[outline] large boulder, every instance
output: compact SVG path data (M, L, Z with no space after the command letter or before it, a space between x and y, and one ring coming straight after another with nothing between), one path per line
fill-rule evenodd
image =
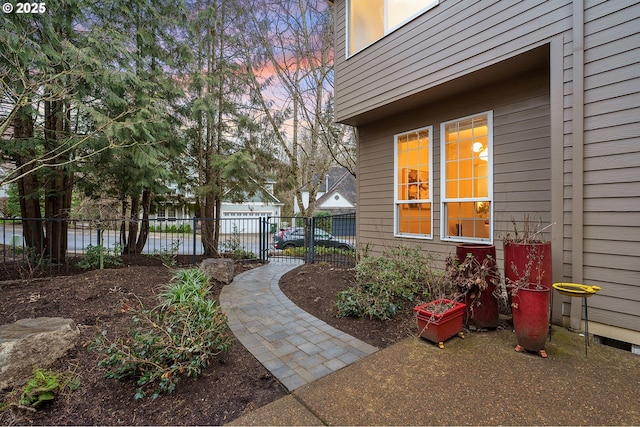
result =
M229 284L233 280L234 272L234 262L232 259L220 258L208 258L203 260L201 264L200 269L208 274L212 278L225 284Z
M72 319L40 317L19 320L11 324L0 325L0 390L23 384L30 378L34 367L47 368L64 355L75 346L80 334Z

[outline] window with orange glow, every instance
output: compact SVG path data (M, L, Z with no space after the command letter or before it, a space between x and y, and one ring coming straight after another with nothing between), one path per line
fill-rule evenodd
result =
M492 112L489 112L441 124L441 168L442 216L441 236L442 240L492 242L492 207L493 189L492 170L493 166L492 153L493 148L492 137Z
M432 171L431 167L432 161L432 127L429 127L395 135L395 235L428 238L432 238Z
M348 24L347 41L347 56L353 55L401 26L408 21L438 4L440 0L349 0L347 4Z

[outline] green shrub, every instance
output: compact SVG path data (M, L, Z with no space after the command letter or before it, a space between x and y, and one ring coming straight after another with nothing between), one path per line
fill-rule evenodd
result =
M252 252L247 250L242 246L241 242L240 233L238 229L237 225L234 224L232 233L230 238L223 242L221 246L222 246L223 254L228 257L236 260L245 259L255 259L256 255Z
M149 225L149 232L161 232L174 233L183 234L192 233L192 229L189 223L183 223L177 226L175 224L163 226L162 224L154 225Z
M354 252L350 250L339 249L330 247L316 246L315 249L315 256L335 255L354 256ZM291 247L283 250L282 254L285 256L296 257L305 257L307 252L307 248L303 247Z
M411 249L405 246L401 246L384 251L381 257L363 257L356 266L356 285L339 293L336 304L338 317L345 317L349 316L374 318L386 320L395 316L403 307L407 303L412 303L417 299L428 300L432 298L433 289L441 284L441 274L433 270L431 266L433 258L428 252L425 258L418 248Z
M154 250L153 254L160 257L164 266L170 267L174 267L177 263L177 256L179 251L180 245L180 240L173 240L171 244L167 247L163 248L160 250Z
M121 266L122 264L121 256L122 250L122 244L116 243L113 249L108 249L101 245L88 245L82 258L77 265L83 269L95 269L100 267L100 257L102 252L103 262L103 266L107 267L112 266Z
M180 376L184 375L192 377L198 376L213 356L229 349L233 343L228 329L226 316L221 310L216 301L210 298L209 276L197 269L183 269L176 272L174 278L176 282L165 286L159 294L160 304L152 310L140 309L132 310L134 315L129 337L112 341L107 338L106 332L97 337L91 348L105 356L98 364L107 368L106 377L118 379L133 378L137 381L135 399L143 398L148 388L155 388L151 397L156 398L161 393L171 393L175 388Z

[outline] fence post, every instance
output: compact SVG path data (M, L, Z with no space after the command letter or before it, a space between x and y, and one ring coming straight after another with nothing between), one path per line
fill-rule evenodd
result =
M263 251L264 245L264 237L266 229L265 223L266 219L265 217L258 217L257 220L258 220L259 242L259 259L264 262L264 255Z
M306 218L306 224L310 227L309 232L304 234L310 236L307 243L306 258L306 262L313 264L315 261L315 217Z
M197 224L197 218L194 214L193 221L193 265L194 267L197 263L196 251L197 245L197 234L196 230Z

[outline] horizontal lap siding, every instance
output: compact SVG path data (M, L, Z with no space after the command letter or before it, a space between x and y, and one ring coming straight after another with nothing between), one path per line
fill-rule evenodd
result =
M621 0L613 2L588 2L585 11L585 65L584 204L584 283L600 285L603 289L598 293L598 298L591 298L589 304L591 320L639 331L638 306L640 299L640 43L640 3Z
M384 121L360 127L358 154L359 163L358 186L358 239L360 243L369 245L374 253L379 253L386 247L396 246L402 243L411 245L418 244L425 249L443 256L454 251L455 243L439 241L440 223L440 124L446 121L490 110L494 110L494 180L496 227L495 242L501 260L501 236L509 229L512 216L520 222L524 213L535 215L547 224L550 220L550 152L548 79L545 70L538 70L526 75L455 97L433 105L426 105L401 116L391 117ZM392 233L393 227L393 162L394 134L427 126L433 126L434 136L433 194L434 240L395 238Z
M562 254L562 271L553 275L570 281L573 273L574 196L581 192L573 190L574 183L583 180L582 246L583 282L600 285L604 289L589 301L591 320L640 332L638 317L640 274L640 7L637 0L585 0L583 86L584 114L582 139L573 137L574 75L573 6L581 3L568 0L514 2L490 1L469 2L442 0L438 6L349 59L344 58L344 27L336 27L336 119L346 120L450 81L553 39L563 43L562 79L563 137L563 207L562 225ZM475 109L457 99L446 99L432 106L364 126L359 151L359 240L395 245L398 241L425 242L416 240L396 239L390 234L393 224L393 133L433 124L436 143L434 150L434 236L439 236L439 124L444 121L494 108L495 140L495 242L501 258L501 233L507 230L511 216L518 220L526 213L544 212L543 223L547 223L551 205L548 114L542 93L513 95L522 89L514 85L498 88L492 98L478 91L464 94L478 102ZM583 176L573 177L575 139L584 143ZM437 237L424 243L425 247L448 253L454 245L441 245ZM337 22L344 22L344 1L336 1Z
M336 119L341 120L370 110L387 103L421 91L514 55L547 40L554 35L562 33L571 27L571 2L566 0L513 2L499 1L487 1L469 2L441 0L440 4L347 60L344 56L344 28L341 23L336 33ZM336 2L337 22L344 22L345 2Z

